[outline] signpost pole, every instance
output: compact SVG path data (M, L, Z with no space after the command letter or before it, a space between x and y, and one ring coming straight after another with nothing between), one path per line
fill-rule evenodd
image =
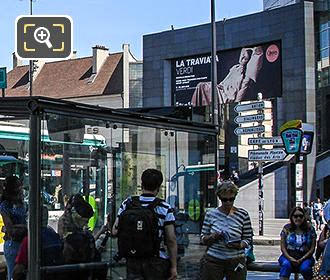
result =
M217 125L218 123L218 105L217 84L217 72L216 51L216 33L215 12L215 0L211 0L211 53L211 83L212 89L211 93L213 95L211 96L212 102L211 108L212 120L213 124Z
M211 78L212 92L211 90L212 96L211 112L212 116L212 122L214 125L218 125L218 105L217 82L217 73L216 50L216 33L215 10L215 0L211 0L211 35L211 58L212 56L211 65L211 71L212 75ZM215 174L216 174L218 167L218 136L215 142L214 152ZM217 181L215 180L214 186L216 187Z
M33 89L32 91L33 83L33 61L31 58L29 61L29 95L32 96L33 94ZM32 0L30 0L30 15L34 14L33 13L33 9L32 11L33 7Z
M264 200L263 181L263 161L258 161L258 195L259 215L259 236L263 236L264 232ZM262 102L262 93L258 93L258 100ZM264 112L263 108L262 110L258 110L258 114L263 114ZM261 132L258 133L258 138L262 137L263 136ZM262 126L262 120L258 122L258 126ZM259 150L262 149L262 144L259 144L258 147Z

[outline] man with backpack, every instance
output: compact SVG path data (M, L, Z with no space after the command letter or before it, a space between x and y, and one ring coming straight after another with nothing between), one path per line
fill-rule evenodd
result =
M151 280L176 279L177 273L177 246L174 226L175 220L171 206L163 200L156 197L159 193L160 187L163 181L163 176L161 172L155 169L148 169L143 172L141 177L142 185L142 194L139 196L128 197L120 206L116 220L113 227L112 234L118 237L118 242L119 258L126 257L127 280L135 280L139 279ZM167 247L168 255L166 254L165 247Z

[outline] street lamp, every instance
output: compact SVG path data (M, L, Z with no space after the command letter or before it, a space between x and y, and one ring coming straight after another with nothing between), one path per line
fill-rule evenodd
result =
M211 77L212 97L211 95L212 101L211 110L212 118L212 122L214 125L218 125L218 105L217 82L217 75L216 52L216 34L215 11L215 0L211 0L211 59ZM218 136L215 142L214 152L215 160L214 158L215 168L215 174L216 174L218 166ZM216 180L215 183L216 185Z
M33 76L33 60L30 59L29 62L29 95L32 96L32 92ZM30 15L34 14L33 13L33 0L30 0Z

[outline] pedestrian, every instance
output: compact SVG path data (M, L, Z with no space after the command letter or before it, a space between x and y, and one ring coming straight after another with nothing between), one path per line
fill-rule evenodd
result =
M306 218L309 223L312 223L312 211L311 207L309 207L307 202L304 202L303 204L303 208L306 214Z
M2 200L0 204L0 213L3 219L4 225L5 234L4 239L5 240L4 247L4 254L6 262L7 268L7 276L8 280L11 280L15 263L15 259L19 250L20 244L24 238L27 234L26 219L26 210L24 206L23 199L23 195L22 184L19 178L15 176L8 176L5 180Z
M86 202L81 194L74 194L76 195L71 195L66 204L64 214L59 218L58 225L58 233L63 240L67 235L73 232L78 231L82 231L89 228L87 226L89 220L94 214L92 207Z
M136 279L156 280L171 279L176 279L177 275L177 246L174 226L175 220L172 207L162 199L157 198L163 180L163 176L161 172L155 169L146 169L141 175L142 194L139 196L128 197L120 206L116 220L113 227L112 234L118 237L119 257L126 257L127 280ZM169 256L166 255L164 244L167 248Z
M279 258L280 270L280 279L289 279L292 272L298 272L303 275L304 279L308 280L312 278L312 268L314 264L314 260L313 256L315 249L317 236L314 228L307 221L305 211L301 207L297 206L291 212L289 216L290 222L283 227L281 234L281 250L282 254Z
M48 210L46 206L43 206L41 211L42 215L41 232L41 266L49 266L60 265L64 264L62 249L63 249L63 244L60 236L56 233L54 229L48 226ZM13 273L13 280L17 280L26 279L28 264L28 237L26 236L22 242L15 261L15 265ZM41 278L41 279L54 280L64 280L66 276L65 272L57 273L47 273L43 272Z
M329 251L328 254L328 259L324 258L326 255L325 249L327 248L330 252L329 237L330 239L330 199L325 205L324 209L323 207L324 213L324 217L326 221L326 225L324 226L317 243L317 248L316 252L315 257L317 261L313 268L313 280L326 280L330 279L330 274L327 275L327 271L322 271L322 267L327 268L329 271L330 265L330 253Z
M318 198L316 203L314 203L313 213L316 224L316 230L319 231L321 230L321 225L322 227L323 221L322 212L323 206L321 202L320 198Z
M221 206L207 212L204 221L202 229L201 240L203 244L207 245L207 249L205 254L201 260L201 280L220 280L225 278L228 280L242 280L246 279L247 273L245 254L245 249L251 247L253 233L250 218L248 212L244 209L235 207L234 202L238 192L238 187L231 181L225 181L216 188L216 194L221 202Z
M239 182L239 176L237 171L235 170L232 171L231 180L236 184L240 183Z

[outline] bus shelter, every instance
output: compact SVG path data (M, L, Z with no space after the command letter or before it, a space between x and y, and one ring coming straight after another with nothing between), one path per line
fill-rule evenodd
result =
M28 279L34 280L47 279L46 275L53 272L108 268L108 279L118 279L125 276L125 271L120 260L115 260L117 250L116 239L110 238L102 252L102 259L97 262L51 266L43 265L43 257L41 231L43 211L48 211L48 225L57 231L59 218L63 215L66 203L71 195L79 193L93 207L94 215L88 222L88 227L93 234L105 224L108 215L114 220L120 203L130 195L137 195L141 193L141 173L148 168L156 168L163 173L164 179L159 196L168 202L174 208L177 221L176 227L180 260L184 269L188 266L184 264L195 252L188 247L192 240L197 241L205 208L216 206L214 187L216 183L215 156L217 129L211 124L169 118L140 113L107 108L42 97L16 98L8 98L1 99L0 109L0 185L7 176L17 176L23 184L24 201L28 215Z

